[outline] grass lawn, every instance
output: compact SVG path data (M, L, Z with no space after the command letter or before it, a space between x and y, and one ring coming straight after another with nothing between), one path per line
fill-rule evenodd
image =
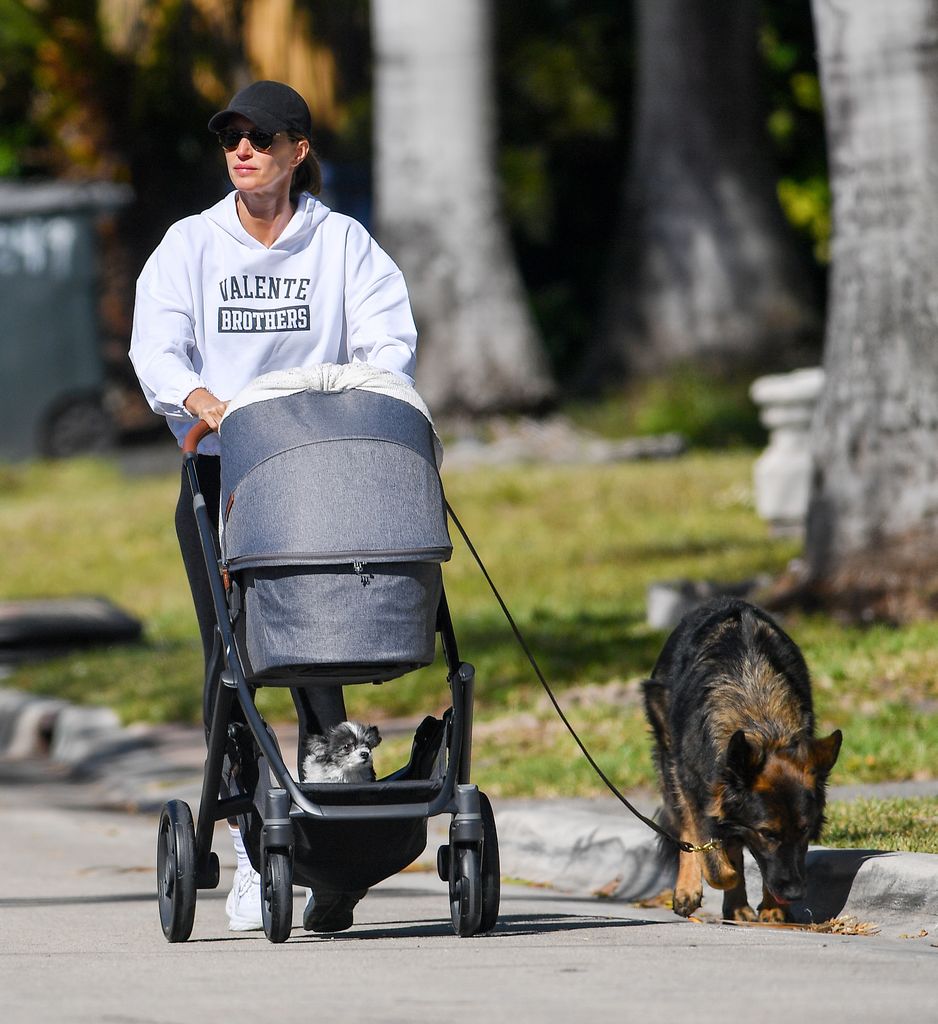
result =
M639 682L650 670L665 637L645 624L645 591L650 582L681 577L733 581L781 570L800 548L795 541L772 538L752 509L752 451L691 455L667 462L443 470L447 495L571 719L604 770L624 789L654 785L647 732L639 701ZM125 721L197 721L200 716L200 658L195 622L171 523L179 481L178 472L129 477L108 459L0 467L0 526L5 548L0 599L99 593L144 620L145 640L136 646L97 650L21 667L4 682L11 687L114 707ZM819 730L844 729L844 747L831 781L836 784L932 777L938 749L938 623L849 629L822 617L789 617L785 623L812 667ZM492 795L591 795L603 790L550 706L470 554L453 529L454 555L443 571L462 657L477 666L474 777ZM396 682L347 690L352 715L376 719L437 713L448 701L440 663ZM268 689L260 702L268 718L293 717L289 694ZM379 771L405 759L403 741L388 740L378 751ZM829 838L856 846L857 822L842 825L832 813ZM906 801L908 821L932 821L935 808Z
M860 849L938 853L938 798L928 797L911 799L859 799L848 802L831 802L827 809L827 824L822 841L829 846Z

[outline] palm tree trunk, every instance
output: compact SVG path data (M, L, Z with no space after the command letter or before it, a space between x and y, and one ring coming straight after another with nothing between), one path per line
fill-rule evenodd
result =
M419 333L417 385L434 411L459 410L472 413L537 407L553 393L552 381L509 243L500 208L495 170L495 118L492 67L492 17L490 0L372 0L372 19L375 61L376 214L377 236L403 270L411 295Z
M938 159L938 4L933 0L894 0L887 6L875 0L814 0L832 180L834 234L825 356L826 384L815 421L815 482L809 514L807 548L811 585L821 596L862 616L900 619L934 612L938 605L938 347L938 215L934 172Z
M717 369L798 364L819 340L820 328L806 269L801 264L774 192L774 175L766 155L767 142L759 87L757 0L701 3L697 0L637 0L637 73L633 146L626 177L624 210L610 276L608 300L594 361L612 376L628 372L652 375L676 363L692 363Z
M887 6L875 0L813 0L834 200L834 242L824 361L826 381L815 422L815 478L808 523L807 548L811 587L815 594L862 617L904 618L933 613L938 606L938 393L938 213L934 169L938 164L938 5L932 0L894 0Z

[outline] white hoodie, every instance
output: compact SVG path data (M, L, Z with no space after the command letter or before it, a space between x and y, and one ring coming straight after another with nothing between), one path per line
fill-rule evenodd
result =
M164 416L180 444L196 420L182 404L191 391L202 386L222 400L228 400L257 377L269 371L329 363L366 363L393 372L413 385L416 333L403 276L397 267L356 220L331 211L309 193L303 193L289 225L269 249L246 232L238 218L234 191L210 209L173 224L147 262L138 278L130 358L152 409ZM218 453L217 434L200 443L200 452Z

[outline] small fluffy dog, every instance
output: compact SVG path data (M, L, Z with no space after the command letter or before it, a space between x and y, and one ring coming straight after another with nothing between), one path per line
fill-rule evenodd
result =
M701 871L710 885L723 891L723 919L749 921L757 918L747 899L743 869L743 848L749 848L761 871L764 892L757 919L774 922L791 919L788 904L806 897L806 854L809 842L818 839L822 827L827 777L839 754L843 734L837 729L827 738L815 738L809 673L798 647L763 610L739 599L721 599L709 602L685 616L669 638L644 689L645 710L653 731L664 806L662 825L682 840L700 846L715 838L722 844L716 849L687 854L664 841L664 850L678 853L673 908L678 915L689 916L702 904Z
M346 721L332 727L323 735L314 735L309 738L307 752L301 767L301 781L317 783L331 782L348 783L361 783L375 781L376 777L373 764L372 751L382 741L377 727L356 722Z

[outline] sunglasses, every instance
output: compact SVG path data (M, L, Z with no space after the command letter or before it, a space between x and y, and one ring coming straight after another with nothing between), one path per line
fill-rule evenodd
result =
M285 133L279 132L273 133L259 129L243 130L225 129L217 132L218 141L226 151L233 151L238 147L242 138L247 138L251 146L255 151L266 152L270 150L276 137Z

